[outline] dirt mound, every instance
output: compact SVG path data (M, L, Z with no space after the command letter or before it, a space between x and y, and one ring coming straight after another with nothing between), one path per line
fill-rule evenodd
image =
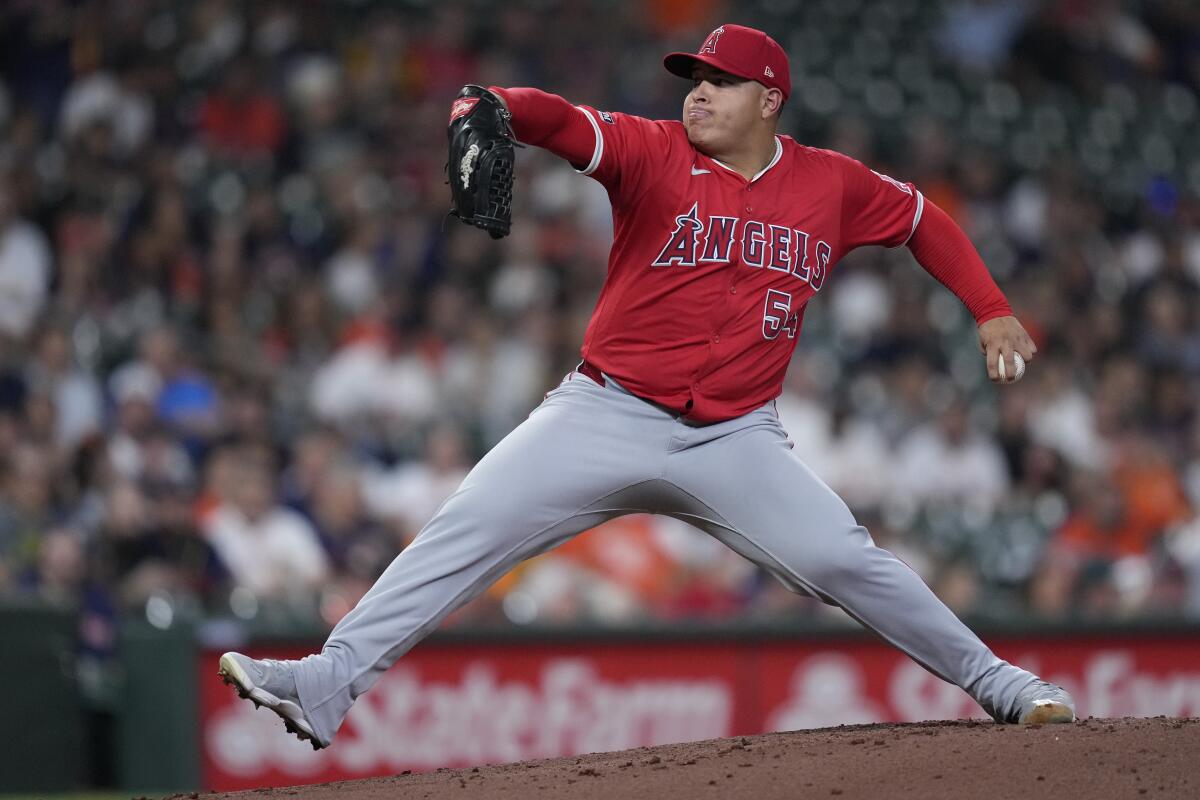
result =
M281 800L392 800L396 798L570 798L608 800L630 797L662 799L747 797L762 800L803 797L874 798L999 798L1054 797L1119 798L1200 796L1200 776L1194 760L1200 751L1200 719L1090 719L1067 725L1021 727L974 721L863 725L705 741L615 752L386 778L222 795L227 798L275 796Z

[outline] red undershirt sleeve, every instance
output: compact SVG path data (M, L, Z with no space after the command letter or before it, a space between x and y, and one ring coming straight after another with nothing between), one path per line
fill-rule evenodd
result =
M965 233L945 212L926 199L923 214L907 245L920 265L961 300L974 317L977 325L998 317L1012 315L1012 310L1003 294L992 278L986 266Z
M583 170L588 165L597 149L598 130L583 110L572 105L562 97L532 88L506 88L488 87L504 99L512 115L513 130L519 141L546 149L570 162L576 169Z

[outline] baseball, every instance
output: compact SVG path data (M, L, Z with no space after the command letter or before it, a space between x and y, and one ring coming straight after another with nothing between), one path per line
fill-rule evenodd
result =
M1016 381L1021 379L1025 372L1025 362L1022 356L1015 351L1013 354L1015 366L1015 377L1011 380ZM998 369L999 377L1003 380L1007 380L1005 362L1002 353L998 357Z

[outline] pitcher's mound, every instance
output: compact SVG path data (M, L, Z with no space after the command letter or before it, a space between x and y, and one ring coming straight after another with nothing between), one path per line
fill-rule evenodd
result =
M1157 719L1088 719L1071 724L1021 727L974 721L863 725L723 739L557 759L254 792L255 800L350 800L530 798L691 800L695 798L745 798L759 800L803 798L942 798L992 800L996 798L1200 798L1200 719Z

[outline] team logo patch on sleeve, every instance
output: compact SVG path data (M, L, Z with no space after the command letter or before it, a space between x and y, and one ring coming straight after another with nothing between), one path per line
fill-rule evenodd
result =
M603 111L599 111L599 116L601 120L608 124L614 124L614 120L610 112Z
M887 175L871 170L879 179L892 185L901 191L911 196L913 192L910 186L895 179Z

